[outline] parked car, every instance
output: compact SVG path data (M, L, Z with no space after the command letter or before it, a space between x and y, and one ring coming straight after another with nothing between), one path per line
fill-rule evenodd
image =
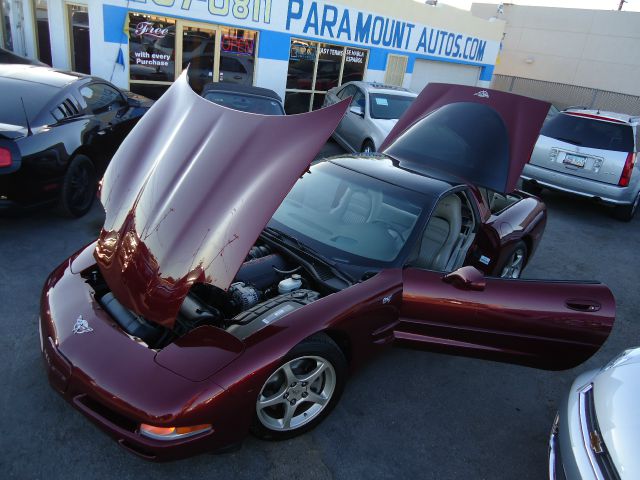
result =
M603 284L505 279L490 276L509 238L531 233L536 244L546 215L540 202L528 196L507 208L497 230L485 227L492 217L478 187L511 192L534 144L549 105L507 93L440 84L429 84L381 146L381 155L343 156L309 166L348 108L349 100L306 114L291 116L254 115L220 107L193 94L183 73L128 136L106 171L100 197L107 215L99 239L64 262L47 280L42 297L40 326L43 351L51 386L128 450L147 459L164 460L239 444L249 431L265 439L284 439L312 429L335 407L349 374L392 344L552 369L573 368L598 350L613 325L614 298Z
M640 168L636 163L637 152L639 148L638 125L640 118L617 113L572 108L563 111L550 119L543 127L529 164L525 166L522 176L524 189L533 193L539 193L542 187L566 192L600 201L613 206L615 216L621 220L628 221L632 219L636 212L640 203Z
M28 58L18 55L11 51L6 49L0 48L0 64L26 64L42 66L47 66L46 64L37 60Z
M360 81L353 81L331 89L326 94L323 106L328 106L351 97L350 107L333 134L333 138L346 149L351 152L375 152L380 146L398 120L418 95L404 88Z
M633 348L624 351L602 368L586 372L578 376L563 399L552 428L549 445L549 480L610 480L614 479L629 480L640 478L640 460L637 449L640 438L640 414L637 407L640 394L640 348Z
M105 80L72 72L64 72L50 68L27 65L0 65L0 140L0 211L58 202L63 212L74 217L81 216L89 210L95 197L98 181L111 157L130 130L152 104L150 100L127 91L120 90Z
M201 95L206 99L220 105L242 111L247 112L266 115L285 115L282 99L277 93L272 90L264 88L230 83L208 83L204 88Z

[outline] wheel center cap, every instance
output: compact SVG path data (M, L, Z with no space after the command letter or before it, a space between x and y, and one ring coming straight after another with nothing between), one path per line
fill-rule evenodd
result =
M301 396L301 395L304 390L304 388L296 386L296 387L291 388L290 392L290 396L291 395L297 398Z

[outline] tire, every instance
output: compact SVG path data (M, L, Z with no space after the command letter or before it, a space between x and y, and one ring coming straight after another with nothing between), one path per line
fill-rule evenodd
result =
M522 190L533 195L538 196L542 193L542 187L541 187L536 183L530 180L523 180L522 183Z
M376 149L374 143L370 140L368 139L363 142L363 144L361 148L361 152L364 153L371 154L376 152Z
M516 279L520 277L526 265L528 258L528 250L526 245L523 241L519 241L513 248L505 261L498 270L501 278L509 278Z
M59 209L63 215L76 218L83 216L88 212L92 205L96 195L97 187L97 174L93 163L86 155L78 154L71 161L64 176L63 183L60 194Z
M636 213L639 207L640 203L640 192L639 192L633 204L625 205L621 205L614 207L614 217L622 221L628 222L632 220Z
M254 420L251 430L254 435L264 440L282 440L294 437L313 429L330 413L337 403L344 389L347 373L347 362L340 348L325 334L317 334L301 342L289 352L263 385L257 398ZM304 379L312 378L309 382Z

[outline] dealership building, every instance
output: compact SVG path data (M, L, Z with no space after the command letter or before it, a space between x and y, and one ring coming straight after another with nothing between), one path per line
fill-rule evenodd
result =
M196 90L213 81L247 84L273 89L283 96L287 113L297 113L320 107L328 89L352 80L382 82L419 91L429 82L439 81L482 86L490 85L504 30L503 20L477 18L469 12L442 5L433 6L410 0L379 1L353 0L327 1L297 0L0 0L0 46L62 69L71 69L105 78L119 86L156 98L170 85L188 64L191 83Z

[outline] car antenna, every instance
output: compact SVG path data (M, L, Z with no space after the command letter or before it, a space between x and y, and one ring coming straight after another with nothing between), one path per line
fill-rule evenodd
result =
M28 136L30 136L33 134L31 129L30 124L26 110L26 108L24 102L23 97L21 97L21 101L23 110L25 117L27 129Z

